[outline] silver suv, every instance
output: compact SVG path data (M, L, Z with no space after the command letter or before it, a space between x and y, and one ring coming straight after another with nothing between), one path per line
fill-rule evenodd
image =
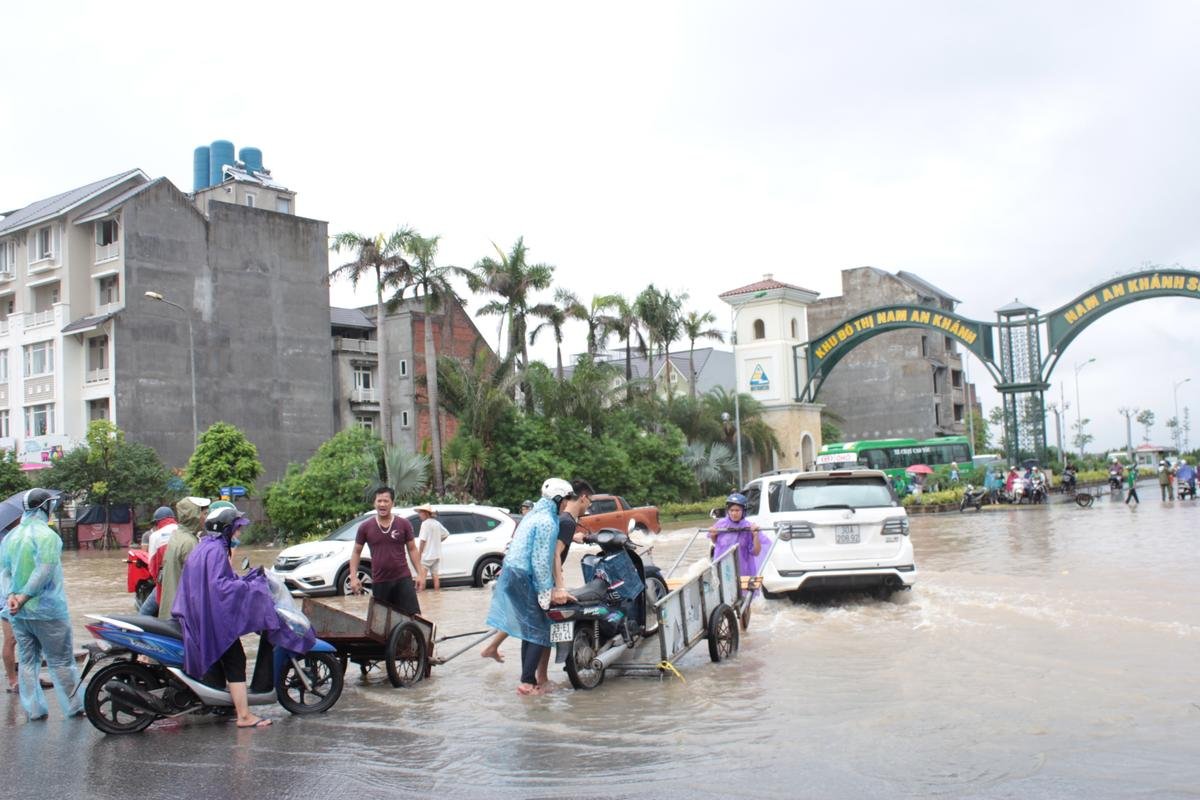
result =
M827 472L786 472L764 475L751 482L744 491L748 500L747 517L761 527L777 529L772 534L777 541L763 576L763 588L767 597L804 591L858 589L873 591L883 598L895 591L909 589L917 579L907 513L897 499L885 473L875 470L856 469Z

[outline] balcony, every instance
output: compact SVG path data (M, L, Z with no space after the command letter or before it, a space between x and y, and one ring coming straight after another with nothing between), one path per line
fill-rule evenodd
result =
M378 340L357 339L341 337L334 337L333 344L335 351L368 354L378 354Z
M108 382L110 377L110 370L107 368L100 368L96 369L90 369L86 372L85 379L85 383L89 385Z
M351 391L350 400L351 403L365 404L377 404L379 401L377 390L373 389L367 389L357 388Z
M28 329L53 324L55 316L53 308L44 311L28 312L25 316L25 328Z
M95 249L95 262L97 264L115 259L120 256L119 244L115 241L105 245L96 244Z

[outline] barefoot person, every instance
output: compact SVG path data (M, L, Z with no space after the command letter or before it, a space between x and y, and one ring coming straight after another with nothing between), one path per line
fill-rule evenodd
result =
M545 481L542 488L542 498L522 520L509 546L504 565L496 584L487 621L488 626L521 640L521 677L517 690L520 695L542 694L545 690L538 686L537 673L543 652L549 648L549 622L546 612L552 603L564 603L574 599L561 583L561 570L556 569L556 547L558 540L558 514L561 500L573 495L572 485L561 479L551 478Z

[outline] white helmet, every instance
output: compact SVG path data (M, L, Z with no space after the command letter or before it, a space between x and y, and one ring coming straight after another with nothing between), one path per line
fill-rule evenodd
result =
M558 502L574 493L571 484L563 479L550 477L543 483L541 491L541 496Z

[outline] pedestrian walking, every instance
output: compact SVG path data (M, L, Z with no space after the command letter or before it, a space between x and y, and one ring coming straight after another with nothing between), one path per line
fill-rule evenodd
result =
M425 504L415 508L421 522L418 540L418 550L421 567L419 581L424 586L427 575L432 575L433 589L440 592L440 562L442 550L442 544L450 535L448 531L436 517L437 513L432 506Z
M1137 465L1133 464L1126 472L1126 479L1128 487L1128 493L1125 502L1127 506L1131 499L1140 506L1140 499L1138 496L1136 488L1136 482L1138 475Z
M424 587L413 582L412 569L420 573L420 558L411 524L406 519L393 515L394 491L391 487L381 487L375 491L375 516L364 521L358 528L349 566L350 588L355 595L363 593L363 585L358 573L362 550L367 544L371 547L372 597L408 615L421 614L417 593Z
M23 495L21 523L0 544L0 582L6 589L6 602L1 614L12 625L19 657L18 685L22 706L29 721L48 717L48 708L39 677L39 669L44 656L48 667L59 706L66 717L83 714L83 696L76 692L79 677L74 658L71 627L61 565L62 540L49 525L49 515L57 499L44 489L31 489Z
M1164 459L1160 461L1158 469L1158 480L1160 487L1161 500L1165 502L1169 499L1174 500L1173 470L1167 461Z

